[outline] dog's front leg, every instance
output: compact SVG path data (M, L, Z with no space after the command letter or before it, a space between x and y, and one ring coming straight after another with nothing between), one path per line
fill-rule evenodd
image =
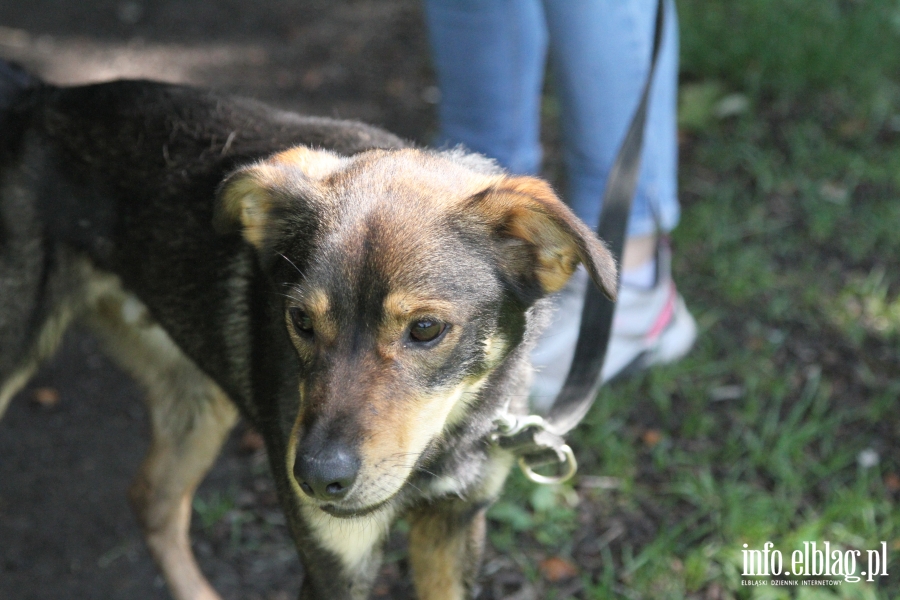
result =
M459 500L447 500L429 505L411 515L410 548L410 560L413 570L414 583L420 600L470 600L473 596L483 551L485 534L485 514L488 503L473 504Z

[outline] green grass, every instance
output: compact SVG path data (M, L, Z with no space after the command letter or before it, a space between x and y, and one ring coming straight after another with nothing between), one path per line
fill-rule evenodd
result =
M502 501L492 510L492 543L499 551L524 556L560 556L580 566L583 598L891 599L900 596L900 377L900 50L900 5L897 1L749 0L716 3L686 0L679 2L682 31L682 222L674 234L676 279L702 329L696 348L685 361L606 388L573 439L582 469L574 486L543 491L515 475ZM874 549L887 541L889 578L817 588L742 587L742 544L759 550L767 540L788 555L805 541L829 542L843 549ZM543 598L551 598L564 586L527 572ZM593 486L597 476L607 477L611 485Z
M223 492L216 491L211 493L203 495L195 495L192 506L194 514L198 517L201 528L206 529L211 529L226 518L236 508L233 491Z
M900 7L894 0L727 0L720 2L690 1L678 2L682 28L682 73L687 79L720 80L735 88L755 96L761 94L774 97L808 98L810 94L838 91L847 93L861 101L861 109L884 112L896 98L897 81L884 78L886 74L895 76L900 68L900 55L895 51L900 31Z

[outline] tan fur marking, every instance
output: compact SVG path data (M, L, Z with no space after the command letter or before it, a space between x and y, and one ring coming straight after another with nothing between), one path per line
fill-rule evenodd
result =
M358 480L372 482L369 486L361 486L361 497L353 499L364 505L376 504L394 495L409 477L412 468L419 456L433 440L440 437L445 428L462 419L468 410L468 404L486 381L487 376L465 381L454 388L434 395L407 399L402 402L387 403L379 413L370 420L370 428L378 433L367 438L362 447L365 464Z
M446 543L440 545L436 544L436 538L432 540L423 540L424 535L410 537L410 558L413 565L413 579L420 600L465 600L465 592L459 571L459 555L465 546L464 540L453 539Z
M490 450L490 458L480 488L477 493L477 499L493 501L499 496L502 489L512 467L515 459L513 454L499 447L495 447Z
M363 444L363 454L368 462L393 456L403 456L403 460L398 461L370 477L390 475L385 483L392 488L399 488L408 476L409 468L430 441L440 433L457 398L453 390L449 395L440 395L412 400L404 403L412 405L407 408L396 408L384 419L379 419L386 427L384 434L372 437Z
M508 349L508 341L502 336L498 334L488 338L484 344L486 361L490 370L496 367L504 357Z
M268 222L268 215L273 205L270 193L260 184L259 175L268 174L261 166L240 174L224 187L220 200L223 219L240 225L246 240L259 249L263 246Z
M386 535L395 514L389 510L380 510L360 518L344 519L333 517L313 506L304 504L300 508L316 535L316 539L327 549L336 555L348 571L364 570L374 548Z
M467 528L457 529L451 523L456 516L436 510L429 513L420 513L414 517L410 533L410 559L413 569L413 579L419 600L466 600L468 596L465 582L471 583L480 560L485 532L485 520L483 512L476 515Z
M318 289L314 289L304 292L304 308L309 314L315 318L323 318L328 312L330 306L330 302L328 296L323 290Z
M440 299L417 295L410 292L393 292L388 294L383 303L385 314L407 320L415 316L426 314L437 317L448 316L453 312L454 307L452 303Z
M337 335L337 328L329 313L331 302L324 290L316 289L310 289L300 292L300 302L296 305L303 310L312 318L313 326L317 338L329 345ZM288 316L288 326L292 336L297 335Z
M304 415L303 401L304 399L304 387L302 383L298 392L300 400L300 408L291 429L290 436L288 440L286 453L285 457L286 471L289 475L289 482L294 493L294 498L305 499L311 502L301 488L293 475L299 441L299 434Z
M546 292L550 293L555 292L562 288L571 276L580 261L575 247L563 231L543 214L530 210L516 210L508 226L508 232L512 235L533 243L537 249L537 263L536 276Z
M307 147L298 146L277 154L269 159L272 163L299 168L309 179L323 179L346 163L347 159L331 152L311 149Z
M562 289L580 262L584 264L592 278L608 297L614 299L616 294L616 268L614 260L605 247L596 237L559 199L545 181L531 177L516 177L506 179L487 191L486 195L475 206L490 222L503 227L507 235L525 241L534 249L536 262L534 274L546 294Z
M337 328L329 313L330 301L326 292L320 289L311 289L309 290L294 290L293 296L299 301L295 303L291 302L288 306L295 305L303 310L311 317L316 337L326 344L332 343L337 336ZM286 311L285 317L289 333L297 349L305 354L311 352L310 343L306 340L302 340L296 331L292 322L289 311Z
M449 394L446 401L452 404L451 410L448 414L445 425L442 429L456 424L462 421L468 413L471 401L475 400L477 394L489 378L487 374L482 377L468 380L463 382Z

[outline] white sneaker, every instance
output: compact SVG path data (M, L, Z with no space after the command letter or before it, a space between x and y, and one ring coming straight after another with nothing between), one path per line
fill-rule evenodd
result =
M624 284L620 287L609 344L601 374L603 382L658 364L674 362L686 355L696 339L696 322L687 309L672 280L670 266L671 254L666 244L660 244L657 254L656 284L648 289L632 287ZM558 308L553 320L542 335L531 356L535 374L530 394L533 408L540 412L547 412L564 384L573 357L580 324L580 316L589 279L585 270L580 266L565 288L559 292L557 303Z

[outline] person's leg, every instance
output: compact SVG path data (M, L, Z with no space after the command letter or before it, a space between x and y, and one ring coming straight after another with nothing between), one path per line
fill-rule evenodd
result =
M539 170L541 158L539 131L541 93L546 51L546 32L540 0L425 0L426 18L441 97L439 111L441 131L437 146L462 144L469 149L489 156L514 173L533 174Z
M554 81L560 99L565 161L568 178L567 200L579 217L596 228L607 177L637 106L649 70L657 0L544 0ZM652 86L637 193L629 222L628 237L646 236L673 229L679 216L677 198L677 132L676 128L678 45L677 18L672 0L667 0L665 29L659 62Z
M634 113L649 71L657 0L543 0L549 33L553 73L561 105L565 162L568 176L568 201L575 212L592 227L597 227L606 180ZM605 381L630 370L680 358L689 349L695 337L696 326L670 279L668 247L661 246L656 233L671 231L680 216L677 200L677 134L676 127L678 34L673 0L668 0L663 43L652 87L637 191L631 213L622 263L622 284L602 375ZM532 391L534 407L546 410L562 386L572 360L588 279L581 268L558 297L557 317L540 340L531 358L537 372Z

